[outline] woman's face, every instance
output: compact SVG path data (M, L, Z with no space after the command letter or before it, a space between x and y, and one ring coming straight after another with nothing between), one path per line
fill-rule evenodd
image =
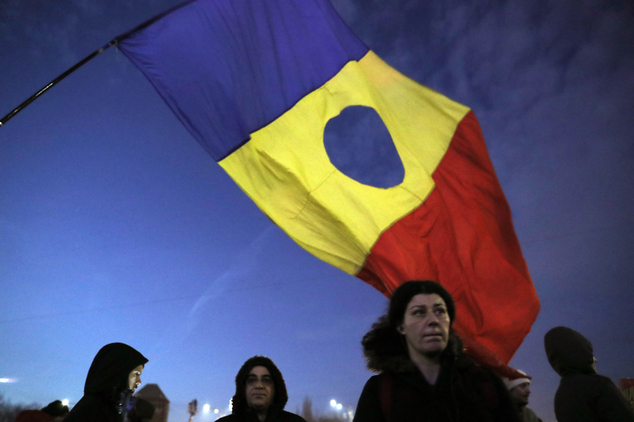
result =
M450 320L445 302L438 294L418 294L411 299L407 306L402 324L397 328L400 333L404 335L407 343L410 356L411 357L413 353L430 358L435 358L446 348L449 336Z
M133 391L135 391L137 387L142 383L141 378L140 378L144 368L144 365L140 365L135 368L129 373L128 382L128 388Z

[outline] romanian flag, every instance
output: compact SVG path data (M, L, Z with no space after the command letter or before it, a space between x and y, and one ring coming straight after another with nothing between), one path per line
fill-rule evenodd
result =
M388 297L401 282L412 279L433 279L444 285L456 300L457 308L455 327L464 340L468 352L483 364L499 369L510 360L537 316L539 303L513 228L509 208L497 179L476 118L470 109L405 77L374 54L346 26L327 0L197 0L186 4L119 39L118 47L144 74L194 137L272 221L304 248L321 259L369 283ZM376 112L389 132L406 172L401 184L387 189L365 185L344 175L330 161L323 142L325 125L348 107L366 107Z

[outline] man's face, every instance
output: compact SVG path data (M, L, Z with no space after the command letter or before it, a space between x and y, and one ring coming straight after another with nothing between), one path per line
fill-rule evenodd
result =
M270 406L273 402L275 391L274 381L267 368L263 366L255 366L250 372L246 380L246 398L248 406L257 411L267 411Z
M129 373L128 382L128 388L133 391L135 391L136 387L142 383L142 382L140 377L143 371L144 367L143 365L140 365L135 368Z
M513 399L518 403L524 406L528 404L529 400L528 399L531 392L530 387L530 383L526 382L518 385L509 391Z

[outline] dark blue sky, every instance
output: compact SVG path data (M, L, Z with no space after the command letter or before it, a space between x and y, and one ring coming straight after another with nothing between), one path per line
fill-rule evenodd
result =
M331 398L353 408L370 373L365 369L359 340L385 307L386 299L371 287L310 256L271 223L187 133L136 68L114 47L96 58L0 128L0 378L16 381L0 384L0 392L10 401L47 403L55 399L79 400L89 364L100 346L116 340L130 344L150 358L142 380L159 384L172 403L171 421L186 417L186 403L194 398L225 411L228 405L237 368L251 355L268 354L285 375L290 397L287 409L294 412L305 396L311 397L316 411L327 412ZM559 379L546 362L542 341L546 330L563 324L581 331L594 343L599 371L614 380L634 376L632 312L634 284L634 10L624 2L596 0L574 2L534 1L501 2L332 0L344 19L367 45L399 71L472 108L480 120L491 157L513 212L515 227L542 305L541 314L510 364L533 375L531 406L545 421L554 420L552 401ZM47 82L113 38L179 1L83 1L3 0L0 9L0 116L5 114ZM382 137L361 148L354 142L338 151L349 175L371 162L389 178L399 168L381 167ZM211 415L199 415L199 421L212 420Z

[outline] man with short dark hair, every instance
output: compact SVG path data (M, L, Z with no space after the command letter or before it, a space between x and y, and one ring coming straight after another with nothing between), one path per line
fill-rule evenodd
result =
M239 371L235 379L236 391L232 399L232 414L218 420L221 422L307 422L297 415L284 411L284 407L288 400L288 396L284 380L280 371L269 358L262 356L254 356L246 361Z
M531 382L529 378L520 378L512 380L502 378L510 394L512 400L520 416L522 422L541 422L541 419L537 417L535 413L530 409L527 406L529 402L528 398L531 393L530 386ZM518 370L521 374L526 375L525 371Z

